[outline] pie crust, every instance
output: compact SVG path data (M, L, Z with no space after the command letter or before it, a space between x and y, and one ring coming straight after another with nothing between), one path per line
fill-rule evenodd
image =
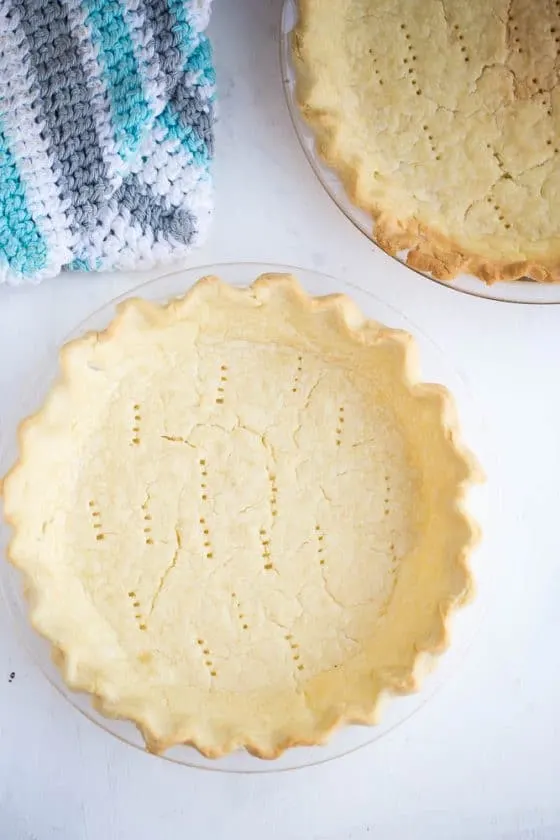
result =
M68 343L61 352L62 375L40 411L20 426L20 460L4 480L4 512L13 529L8 558L25 573L32 625L53 644L54 657L69 687L91 693L101 714L135 721L152 752L187 742L211 758L241 747L260 757L274 758L289 746L321 743L343 722L374 723L382 695L414 691L422 655L439 653L446 645L448 615L471 591L467 560L477 530L461 507L465 490L478 473L473 459L457 442L452 399L442 386L418 383L413 337L365 319L345 295L309 298L291 275L268 275L243 288L228 286L215 277L202 278L183 298L161 305L134 298L122 304L109 328Z
M548 282L560 280L560 0L334 0L299 0L300 17L292 39L297 82L296 95L304 116L314 130L319 154L339 173L353 202L373 215L375 240L392 255L408 249L407 264L446 281L465 272L489 282L527 277Z

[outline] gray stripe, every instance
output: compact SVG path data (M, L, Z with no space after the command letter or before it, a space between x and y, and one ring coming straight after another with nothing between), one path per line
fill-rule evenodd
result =
M107 171L101 151L90 103L90 94L81 60L79 43L72 34L62 0L12 0L12 4L19 12L22 26L30 51L30 62L35 74L39 104L54 161L53 166L59 184L61 199L69 199L73 216L70 227L74 233L80 225L87 229L93 227L99 204L105 196Z
M195 221L194 217L185 209L172 207L163 197L158 195L147 185L140 185L135 175L131 175L123 183L114 195L114 200L128 209L131 215L131 219L139 225L145 234L150 228L156 237L159 233L166 239L172 238L184 244L189 244L196 232Z
M188 82L185 73L181 75L170 97L170 104L178 115L181 125L185 128L193 127L201 139L206 145L211 157L214 152L214 133L213 129L214 117L213 103L208 99L203 98L197 88Z
M159 60L160 70L166 93L173 89L179 78L182 68L183 57L180 46L180 41L175 29L177 22L174 15L170 12L166 0L146 0L143 4L145 19L152 31L155 50Z

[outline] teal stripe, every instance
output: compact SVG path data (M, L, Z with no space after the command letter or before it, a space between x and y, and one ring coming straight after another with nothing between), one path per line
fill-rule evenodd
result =
M211 86L215 86L216 82L216 78L210 41L206 36L202 36L199 45L193 52L189 58L186 65L186 72L198 71L200 74L198 84Z
M111 114L117 146L121 157L125 158L137 148L143 136L143 130L151 116L151 110L144 93L133 44L120 4L118 0L85 0L85 5L88 11L86 22L91 32L92 40L98 48L100 65L105 77L111 101Z
M17 167L1 125L0 126L0 254L7 262L11 270L16 274L22 276L32 275L44 268L47 261L47 247L31 215L26 202L24 187L18 172Z
M92 263L90 259L83 257L77 257L65 266L65 269L73 271L85 271L83 272L97 271L101 270L102 262L100 257L95 258Z
M90 271L91 267L88 261L84 259L80 258L75 258L65 267L71 271Z

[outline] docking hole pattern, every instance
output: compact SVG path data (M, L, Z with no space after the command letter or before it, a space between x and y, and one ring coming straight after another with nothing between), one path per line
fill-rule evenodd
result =
M316 136L316 146L341 177L352 202L375 217L374 239L393 254L409 250L408 261L414 267L446 280L464 272L486 279L516 278L516 270L529 272L533 279L559 279L560 216L555 210L560 170L560 0L394 0L354 0L350 3L333 3L329 13L319 0L307 0L295 32L298 48L294 55L301 111Z
M108 429L122 429L122 448L100 449L96 459L96 479L87 487L88 557L95 563L96 575L87 577L86 587L95 603L105 567L118 562L126 602L127 632L137 636L137 655L153 669L167 628L175 627L176 648L165 653L187 684L233 689L239 678L234 647L241 644L247 688L258 688L273 679L309 679L326 668L339 666L369 639L395 584L398 561L414 538L413 489L405 445L391 411L381 404L373 410L371 382L361 390L347 372L310 353L267 344L259 348L259 368L251 364L251 348L227 344L205 349L207 378L199 382L196 392L175 390L172 411L165 400L144 398L128 403L124 395L112 403ZM130 508L118 514L106 493L109 475ZM176 369L187 370L187 358L176 360ZM397 551L391 534L403 534ZM126 608L115 599L114 610ZM271 638L277 655L269 653ZM161 388L173 389L172 379Z

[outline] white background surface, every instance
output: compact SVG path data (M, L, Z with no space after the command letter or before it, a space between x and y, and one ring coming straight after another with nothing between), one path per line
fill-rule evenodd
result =
M324 271L367 287L401 309L435 339L470 380L487 426L482 455L488 476L491 519L485 534L484 556L492 582L492 599L477 637L458 674L413 719L363 751L323 766L276 775L235 776L184 769L126 747L84 719L54 692L19 645L7 620L0 613L0 840L118 840L234 838L278 840L361 840L367 838L555 840L560 837L560 547L559 542L560 308L519 306L473 299L438 286L402 268L375 248L344 219L317 183L296 141L283 98L277 47L279 0L222 0L216 3L212 26L221 98L216 175L217 209L211 241L191 258L190 265L232 260L255 260L290 263ZM0 289L0 433L8 443L13 434L12 413L47 353L74 325L107 300L139 283L139 275L66 276L36 288Z

